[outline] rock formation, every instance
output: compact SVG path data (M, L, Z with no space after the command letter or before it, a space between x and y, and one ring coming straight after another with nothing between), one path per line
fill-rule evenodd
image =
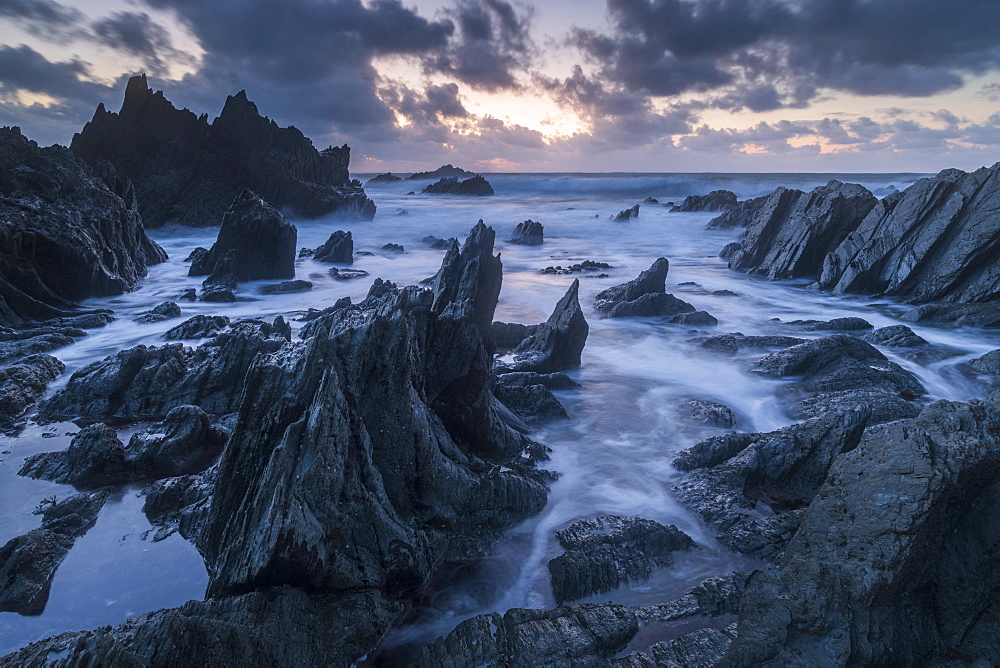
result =
M225 316L218 316L196 315L164 333L163 338L167 340L177 340L205 338L216 334L230 324L230 319Z
M669 210L672 212L726 211L733 208L738 204L737 195L731 191L723 190L715 190L706 195L695 195L687 196L680 205L674 206Z
M83 428L74 438L66 450L36 454L28 457L18 473L23 476L82 486L114 485L128 481L132 475L126 460L125 450L114 429L100 423Z
M350 149L346 146L319 151L294 127L282 128L266 117L262 117L243 91L228 98L219 117L209 124L207 115L198 116L187 110L177 110L160 91L154 92L148 87L145 74L129 79L121 109L116 115L99 105L92 120L73 138L72 151L92 164L111 163L134 183L138 208L151 228L171 221L194 226L215 226L232 201L244 189L251 189L277 209L288 208L298 216L317 217L335 213L371 220L376 210L358 182L349 180Z
M349 231L338 230L333 232L326 242L314 250L312 254L313 259L320 262L352 264L354 260L353 254L354 250L352 233Z
M623 210L611 218L615 222L627 222L632 219L638 217L640 208L639 203L628 209Z
M406 180L436 180L446 178L469 178L475 176L475 174L466 170L456 167L450 164L446 164L430 172L418 172L406 177Z
M388 183L393 183L401 181L401 177L395 175L390 172L385 172L387 173L380 174L370 179L366 183L366 185L374 185Z
M544 374L580 367L582 352L589 332L589 328L579 303L579 279L575 279L570 287L557 304L547 321L524 329L525 336L512 348L513 362L507 365L506 370L515 371L529 371ZM491 337L501 323L493 323L490 330Z
M213 279L213 284L224 284L229 280L240 282L268 278L294 278L297 230L294 225L288 224L276 209L250 190L242 190L233 201L224 215L217 239L209 251L193 261L188 276L196 276L225 274L228 279ZM222 260L231 253L224 270L221 266Z
M165 252L146 235L131 184L107 164L90 168L63 147L40 148L22 135L18 128L0 128L0 325L11 325L69 315L76 301L90 297L120 294L135 287L151 265L166 260Z
M818 278L826 255L837 247L861 222L877 203L877 199L866 189L856 184L845 184L832 180L826 186L818 187L809 193L780 187L769 195L745 201L710 222L709 228L746 227L746 232L742 240L726 247L720 255L729 261L730 268L764 275L773 280L805 277Z
M695 307L665 292L665 280L670 265L665 258L657 258L649 269L643 271L635 280L599 292L595 299L595 308L605 317L640 317L663 316L670 322L681 324L717 324L715 318L704 312L696 312Z
M544 229L542 224L529 219L518 224L507 243L522 245L534 246L543 244Z
M480 175L476 175L471 178L460 181L455 177L445 177L434 183L424 188L423 192L430 194L445 194L487 196L495 194L493 188L485 178Z
M135 322L146 324L158 322L178 317L182 314L178 305L174 302L168 301L158 305L136 318Z
M15 364L0 369L0 429L9 427L15 420L23 415L44 393L49 383L65 371L65 365L57 359L48 355L41 354L28 357Z

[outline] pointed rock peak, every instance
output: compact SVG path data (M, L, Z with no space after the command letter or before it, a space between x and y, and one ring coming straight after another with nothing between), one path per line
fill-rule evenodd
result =
M148 85L147 79L145 73L131 77L128 81L125 92L123 103L119 113L120 115L125 116L138 112L154 94Z
M495 240L495 232L492 227L485 225L483 219L479 219L477 223L471 230L467 238L462 247L462 254L464 255L475 249L479 252L492 253Z
M238 92L234 97L237 101L245 101L249 102L246 93L245 89Z
M556 305L547 322L553 323L565 318L577 311L582 313L582 309L579 302L579 279L574 279L567 291Z

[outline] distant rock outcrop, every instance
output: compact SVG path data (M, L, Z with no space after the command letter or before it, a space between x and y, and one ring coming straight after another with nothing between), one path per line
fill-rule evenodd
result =
M350 149L346 146L317 151L306 137L294 127L282 128L259 112L243 91L228 98L219 117L209 124L207 115L197 116L188 110L177 110L160 91L153 93L143 75L130 78L121 109L116 115L99 105L92 120L73 138L72 151L94 165L109 161L135 184L138 207L150 228L171 222L197 226L215 226L235 196L248 187L274 206L308 218L337 213L371 220L376 208L357 181L349 180Z
M390 172L386 172L369 179L366 183L366 185L373 185L398 182L402 180L402 178L393 174Z
M542 244L544 239L544 229L541 223L529 219L518 224L507 243L533 246Z
M638 218L640 207L639 203L632 207L621 211L612 217L613 222L627 222L634 218Z
M487 196L495 194L493 188L485 178L480 175L477 175L463 181L459 181L457 177L445 177L436 182L424 188L423 192L430 194L445 194Z
M406 180L431 180L447 178L467 178L475 176L474 173L454 166L450 164L446 164L432 171L415 173L406 178Z
M314 260L327 263L332 263L353 264L354 258L354 248L353 239L351 231L338 230L333 232L326 242L315 249L312 254Z
M688 195L680 205L673 206L669 211L673 212L725 211L734 208L738 203L737 195L731 191L723 190L715 190L706 195Z
M76 301L91 297L119 294L135 287L147 271L147 266L166 260L166 253L146 235L131 184L107 164L91 168L61 146L42 148L22 135L18 128L0 128L0 325L10 325L67 315Z

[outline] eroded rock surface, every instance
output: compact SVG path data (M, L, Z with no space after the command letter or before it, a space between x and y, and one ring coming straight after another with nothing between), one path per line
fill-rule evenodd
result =
M533 246L542 244L544 240L544 228L542 224L538 222L529 219L518 224L507 243Z

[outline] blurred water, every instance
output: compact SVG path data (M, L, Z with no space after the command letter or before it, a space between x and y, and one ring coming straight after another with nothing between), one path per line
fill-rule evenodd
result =
M535 437L553 449L548 467L560 473L544 512L512 530L489 557L475 563L451 564L430 587L404 627L391 633L386 647L429 641L469 616L486 611L554 605L545 563L560 552L552 533L575 519L606 513L641 516L680 527L701 545L647 582L591 598L638 604L666 600L710 576L753 565L714 544L711 532L674 500L669 490L678 475L670 464L675 453L720 430L686 421L683 407L689 399L707 399L731 406L743 431L770 430L791 422L774 396L780 382L747 375L746 369L759 352L747 350L736 356L708 352L691 341L699 332L820 336L783 323L790 320L860 315L878 327L893 324L905 307L880 300L833 296L806 289L805 282L769 282L728 270L716 253L739 232L704 230L713 213L671 214L664 206L642 205L638 220L613 224L608 217L650 196L664 201L727 187L744 197L764 194L780 184L808 189L834 178L862 183L874 190L906 186L916 175L548 174L544 175L488 175L497 193L489 198L407 195L424 183L404 182L367 188L380 208L374 221L296 220L299 247L317 247L336 229L351 229L355 238L356 268L370 272L367 278L337 282L327 274L332 265L297 259L296 278L313 281L312 291L287 295L261 295L265 281L241 284L236 304L180 303L183 319L199 313L239 317L292 318L308 308L325 308L343 295L362 300L376 276L405 286L434 274L444 253L420 242L427 235L462 238L480 217L497 231L496 250L502 254L505 280L496 319L532 324L545 319L574 276L538 274L543 267L588 259L612 263L608 278L581 277L581 297L591 328L581 368L570 373L583 387L558 393L571 418L539 430ZM155 544L140 537L148 527L135 488L121 490L107 505L94 528L78 542L59 569L46 612L35 619L0 613L0 654L52 633L114 623L133 615L202 597L208 577L196 550L177 536ZM170 255L132 294L88 301L88 306L115 309L117 321L56 354L72 370L132 345L162 343L159 336L182 320L143 325L132 322L136 315L202 282L186 276L185 256L195 247L212 245L217 229L170 228L151 233ZM668 291L719 318L719 327L708 329L665 325L655 319L600 320L591 307L596 292L634 277L660 255L669 258ZM15 476L25 455L64 448L75 425L30 426L20 437L2 441L0 463L0 543L39 525L31 511L42 497L71 493L70 487ZM914 331L935 344L936 355L886 354L919 376L933 398L966 399L986 394L984 380L969 374L960 363L1000 346L1000 332L913 326ZM527 217L545 224L544 246L514 246L503 241ZM405 254L381 250L386 242L405 245ZM66 383L67 372L50 391ZM713 295L727 289L738 296Z

